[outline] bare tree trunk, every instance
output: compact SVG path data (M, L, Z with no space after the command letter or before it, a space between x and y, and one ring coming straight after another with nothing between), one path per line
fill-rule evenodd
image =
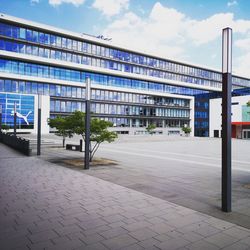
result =
M65 146L65 137L63 137L63 149Z

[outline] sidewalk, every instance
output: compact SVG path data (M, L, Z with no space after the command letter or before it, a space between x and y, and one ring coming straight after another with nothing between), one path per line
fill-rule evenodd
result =
M25 157L1 144L0 146L0 249L101 249L153 249L205 249L250 249L250 230L235 225L215 218L133 190L70 169L64 168L35 157Z

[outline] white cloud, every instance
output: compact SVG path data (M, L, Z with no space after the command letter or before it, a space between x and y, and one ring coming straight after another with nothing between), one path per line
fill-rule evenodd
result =
M236 74L241 76L250 78L250 49L249 51L241 56L237 57L235 61L235 64L234 71Z
M235 70L237 73L238 74L246 77L250 77L250 33L248 33L248 36L244 38L236 40L234 44L236 48L237 48L241 51L241 55L236 58L235 63Z
M236 46L241 49L247 51L249 51L250 53L250 36L249 34L249 38L239 39L235 42L235 46Z
M122 12L120 11L127 10L129 6L129 0L95 0L93 4L92 3L92 7L98 10L104 15L108 17L110 17L118 14Z
M49 0L49 4L54 5L52 6L57 6L62 4L63 3L68 3L72 4L76 6L78 6L84 3L86 1L84 0Z
M231 1L230 0L227 4L228 8L229 7L233 6L238 5L238 2L235 0Z
M103 32L104 36L111 37L113 42L129 48L138 49L138 50L152 53L177 60L186 60L186 58L194 63L193 58L199 53L204 55L204 62L203 64L209 66L207 58L211 59L210 66L220 69L220 59L217 65L214 65L215 61L211 56L213 54L219 54L220 52L222 28L229 27L233 29L235 43L240 36L245 37L250 30L250 20L236 19L232 13L221 13L215 14L205 19L199 20L193 19L175 9L164 6L161 3L157 2L153 7L150 13L146 16L141 17L130 11L116 18L107 25ZM205 49L209 46L211 54ZM242 42L239 42L239 47ZM191 53L196 53L195 55Z

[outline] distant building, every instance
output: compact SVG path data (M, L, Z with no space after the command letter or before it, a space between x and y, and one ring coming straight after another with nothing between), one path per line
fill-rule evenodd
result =
M237 96L232 97L232 136L233 138L244 139L250 139L250 107L247 106L247 102L250 101L250 95L246 96ZM222 99L220 98L216 98L218 99L211 99L210 102L210 109L214 111L210 113L210 137L221 137L221 120L217 118L220 117L222 112L221 105Z
M121 133L130 133L135 134L144 133L146 125L153 123L157 126L156 132L170 134L179 134L182 126L191 126L193 135L200 136L209 136L209 99L220 96L222 75L219 71L175 61L117 46L105 40L83 34L79 34L72 32L10 16L0 13L0 92L1 103L5 114L3 122L13 126L13 119L11 112L14 106L14 102L18 102L17 110L21 115L18 120L21 131L35 132L36 121L37 99L38 94L43 95L43 133L49 133L47 118L59 115L67 115L76 110L85 111L85 82L87 77L91 78L92 90L92 101L91 108L93 115L113 122L115 130ZM250 79L233 76L233 89L241 95L250 85ZM27 115L29 109L25 105L25 97L20 97L20 95L34 96L34 110L27 118L30 123L34 122L34 126L30 127L21 116ZM9 94L19 94L17 100Z

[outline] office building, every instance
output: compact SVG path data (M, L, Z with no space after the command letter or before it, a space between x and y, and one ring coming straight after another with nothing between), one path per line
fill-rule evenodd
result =
M130 133L134 134L143 133L147 125L153 123L157 126L156 132L173 134L180 133L182 126L191 126L193 135L200 136L209 136L209 100L214 97L219 97L222 89L222 76L220 71L171 60L117 46L111 42L90 35L80 34L6 15L0 13L0 103L3 107L3 123L13 126L13 117L11 113L16 102L18 115L18 131L36 132L37 95L42 95L43 133L49 133L47 118L52 118L58 115L67 115L75 110L85 111L85 86L86 78L90 78L92 90L91 97L91 115L114 122L114 130L120 133ZM250 86L250 79L243 78L238 76L233 76L233 87L235 94L245 92Z

